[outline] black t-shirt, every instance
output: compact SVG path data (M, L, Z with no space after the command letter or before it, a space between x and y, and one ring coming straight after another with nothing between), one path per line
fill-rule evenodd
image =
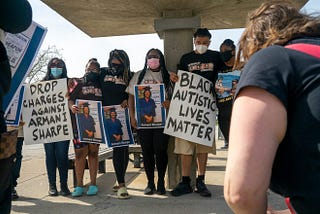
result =
M127 86L126 85L122 78L122 76L115 76L108 72L107 68L102 68L101 71L100 78L102 91L103 97L103 106L116 105L117 105L121 104L123 100L128 99L128 95L125 91Z
M74 101L75 103L76 99L90 100L97 101L102 101L102 95L100 81L98 80L93 82L89 81L85 81L85 78L80 78L82 79L77 80L77 84L73 91L70 94L70 100ZM74 132L76 132L77 128L75 115L72 113L71 112L72 127L73 125Z
M193 51L189 53L185 54L181 57L178 69L181 70L192 72L201 76L209 80L214 84L216 81L218 73L224 63L221 59L219 52L210 50L208 50L203 54L197 54Z
M264 49L254 54L244 68L237 89L236 96L242 88L249 86L255 86L264 89L279 99L286 108L288 120L286 133L285 137L279 146L273 165L270 188L274 191L281 194L286 197L289 197L295 210L299 213L320 213L320 136L319 132L320 128L320 60L302 52L275 45ZM303 40L295 40L291 43L308 43L320 45L320 39L307 39Z

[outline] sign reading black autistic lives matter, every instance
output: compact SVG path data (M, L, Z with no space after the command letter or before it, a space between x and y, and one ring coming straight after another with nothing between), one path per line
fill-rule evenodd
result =
M22 112L25 123L24 128L24 139L26 144L34 144L55 142L72 139L72 129L70 115L68 107L68 101L66 96L67 88L67 79L59 79L57 80L45 81L26 85Z
M207 146L212 146L215 135L216 101L212 91L213 87L213 83L210 81L196 74L179 70L178 73L179 80L175 85L175 86L165 127L164 132L169 135Z

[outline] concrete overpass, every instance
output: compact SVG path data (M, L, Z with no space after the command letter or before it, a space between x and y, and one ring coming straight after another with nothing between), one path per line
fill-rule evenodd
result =
M175 70L180 57L184 53L191 51L193 48L193 43L192 36L195 28L201 27L205 27L209 29L222 29L241 28L245 26L247 13L258 7L263 1L261 0L162 0L79 0L75 1L69 0L41 0L46 4L81 30L92 37L101 37L127 35L155 33L158 33L159 37L164 40L164 52L168 69ZM293 0L301 8L308 0Z

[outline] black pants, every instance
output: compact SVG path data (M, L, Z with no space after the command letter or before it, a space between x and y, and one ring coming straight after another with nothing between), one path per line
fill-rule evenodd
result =
M117 147L113 148L113 164L115 171L118 184L125 183L125 174L127 169L129 158L129 153L128 146L123 146L125 147Z
M218 104L219 113L218 114L218 121L219 127L225 139L226 145L228 145L229 139L229 134L231 118L232 108L232 104L228 104L230 105L223 105L219 106Z
M15 155L5 159L0 159L0 213L3 214L9 214L11 210L11 193L12 189L11 180L12 169L14 164Z
M168 161L168 156L167 152L168 144L168 135L163 134L163 129L141 129L137 131L141 146L145 170L149 185L150 184L154 184L154 176L155 164L158 172L158 183L164 183L164 179Z

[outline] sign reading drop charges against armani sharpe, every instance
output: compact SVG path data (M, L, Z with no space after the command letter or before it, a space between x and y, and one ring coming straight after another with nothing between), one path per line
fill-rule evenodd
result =
M45 81L26 85L22 111L23 117L25 122L24 129L24 139L26 144L49 143L72 139L72 130L69 110L68 107L68 101L66 96L67 88L67 79L59 79L57 80Z
M211 147L214 142L215 133L216 103L213 93L213 83L210 81L196 74L189 72L179 70L178 75L179 79L175 86L165 126L164 133L172 136L177 137L196 143Z

